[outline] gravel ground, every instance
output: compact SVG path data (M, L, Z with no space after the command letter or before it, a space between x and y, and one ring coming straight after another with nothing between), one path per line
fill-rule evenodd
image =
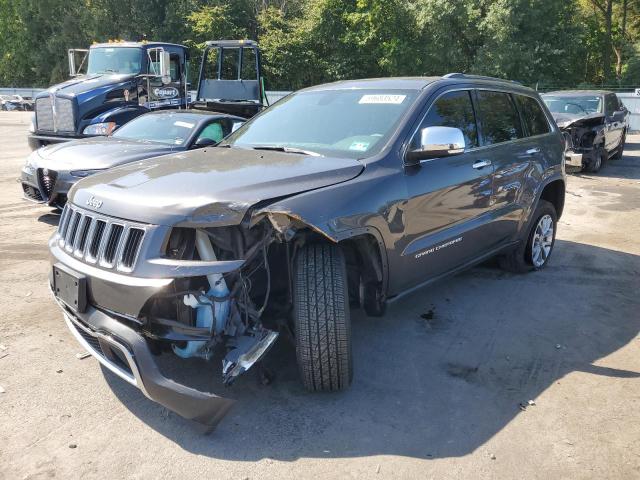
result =
M239 401L211 436L203 436L194 426L146 399L136 390L102 369L93 358L78 360L79 346L68 331L47 290L47 242L59 218L48 209L23 202L16 178L28 152L26 141L28 114L0 113L0 137L4 145L0 154L0 312L0 478L217 478L221 479L322 478L619 479L640 478L640 240L640 136L629 136L624 158L610 163L597 175L582 174L569 177L565 214L560 223L554 256L545 271L522 276L505 274L489 263L391 304L386 317L372 320L356 310L353 315L355 374L353 386L345 393L324 395L306 394L298 381L292 348L282 341L270 354L268 362L280 371L274 385L261 386L254 375L246 374L226 393ZM194 362L194 375L218 376L218 366Z

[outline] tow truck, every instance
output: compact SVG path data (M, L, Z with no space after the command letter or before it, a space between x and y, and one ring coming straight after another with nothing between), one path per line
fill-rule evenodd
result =
M259 49L255 40L219 40L206 42L200 67L199 82L195 103L190 101L188 73L189 51L185 45L146 41L137 42L115 41L94 44L88 49L69 49L68 54L70 80L50 87L35 97L35 114L32 120L28 142L32 150L48 144L101 135L107 135L135 117L153 110L166 109L196 108L237 115L248 118L261 110L266 102Z

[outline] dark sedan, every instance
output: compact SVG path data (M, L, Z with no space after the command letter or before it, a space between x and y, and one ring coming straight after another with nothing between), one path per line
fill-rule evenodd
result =
M29 200L61 208L66 202L68 191L78 180L109 168L145 159L197 148L215 145L244 122L243 118L227 115L195 110L182 110L178 111L162 111L145 114L127 123L107 137L103 136L50 145L31 153L22 169L21 180L24 196Z

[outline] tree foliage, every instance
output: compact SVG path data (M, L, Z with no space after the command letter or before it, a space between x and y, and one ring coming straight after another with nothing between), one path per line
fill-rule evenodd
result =
M456 71L491 75L518 80L530 85L563 86L586 84L640 83L640 2L632 0L234 0L76 0L0 0L0 86L45 86L66 78L66 49L85 47L95 40L122 39L137 40L142 38L187 44L192 52L192 72L196 69L202 46L206 40L229 38L256 38L262 48L266 82L270 89L295 89L318 83L349 78L388 76L435 75Z

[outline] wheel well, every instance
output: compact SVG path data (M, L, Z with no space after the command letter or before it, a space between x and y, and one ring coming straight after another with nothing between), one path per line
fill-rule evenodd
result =
M344 252L347 268L349 291L349 297L353 300L359 299L359 289L361 281L365 284L377 284L384 292L384 271L379 244L375 236L368 234L363 234L338 242Z
M556 211L557 217L560 218L562 214L564 206L565 198L565 186L564 181L560 180L555 180L546 185L543 190L541 194L540 199L545 200L551 203L554 207Z

